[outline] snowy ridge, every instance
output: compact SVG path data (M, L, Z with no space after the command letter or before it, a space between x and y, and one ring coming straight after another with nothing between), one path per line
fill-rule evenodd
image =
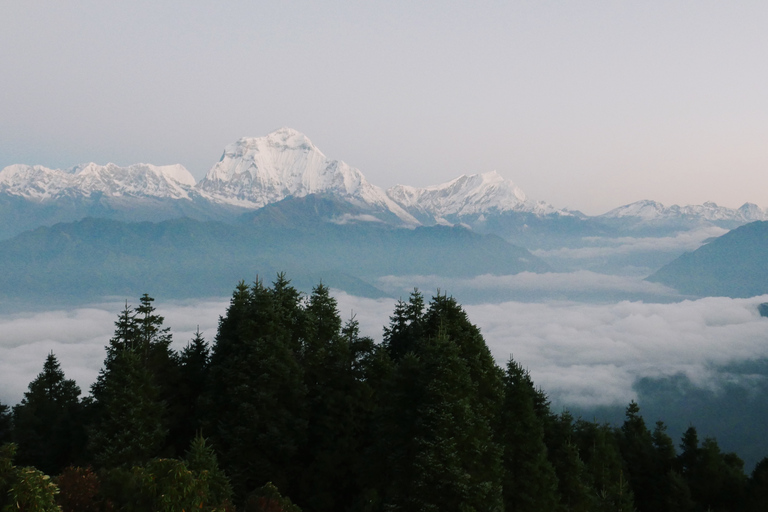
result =
M188 199L195 185L195 179L186 168L180 165L157 166L149 164L135 164L124 168L112 163L103 166L92 163L64 170L47 168L42 166L14 165L9 166L0 171L0 193L22 197L26 199L39 202L48 201L67 196L88 196L94 192L100 192L107 196L114 197L126 196L133 197L145 196L175 199Z
M391 212L408 224L418 224L415 219L387 196L382 189L369 183L360 171L343 162L329 159L303 134L290 128L282 128L264 137L254 138L243 138L227 146L219 162L213 166L198 186L201 191L215 201L253 208L259 208L291 196L301 197L315 193L331 194L343 198L358 206Z
M702 205L691 205L683 206L673 205L666 207L657 201L643 200L616 208L598 217L611 219L622 218L635 218L648 222L684 219L698 219L706 221L725 221L748 222L768 220L768 212L753 203L746 203L737 209L722 207L713 202L706 202Z
M439 185L422 188L398 185L389 189L386 194L408 211L431 215L439 220L449 216L462 216L510 211L527 212L542 215L557 213L571 215L541 201L535 202L528 199L523 191L512 182L505 179L495 171L482 174L463 175L453 180Z

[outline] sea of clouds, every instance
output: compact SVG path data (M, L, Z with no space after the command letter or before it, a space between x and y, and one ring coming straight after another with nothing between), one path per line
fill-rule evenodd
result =
M696 386L715 388L728 376L722 368L729 365L768 357L768 319L758 315L757 305L768 300L768 296L746 299L708 298L670 302L669 291L654 284L580 272L559 277L551 275L484 276L451 284L460 289L484 290L515 286L548 288L567 294L569 287L589 287L595 292L638 287L649 296L656 294L667 300L658 302L636 300L596 303L566 299L531 302L507 300L490 303L464 304L471 321L479 326L496 360L502 365L512 356L530 370L536 384L544 389L556 405L584 407L625 404L636 396L633 384L643 377L660 378L684 374ZM104 347L114 331L114 323L125 304L116 301L86 307L39 312L0 315L0 402L13 405L20 400L30 381L39 373L46 355L54 351L68 378L75 379L86 394L104 360ZM225 314L229 298L155 303L174 335L174 348L181 349L192 337L198 326L209 342L215 337L219 316ZM334 291L343 320L354 316L360 323L362 333L379 341L392 313L396 299L366 299ZM404 286L434 283L427 278L390 278L390 285ZM461 302L461 294L444 287ZM396 296L407 298L409 291L405 290Z

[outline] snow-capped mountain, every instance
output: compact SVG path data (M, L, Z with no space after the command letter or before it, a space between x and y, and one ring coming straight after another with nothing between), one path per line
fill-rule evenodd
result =
M277 202L290 196L301 197L311 194L329 194L343 199L361 208L382 212L390 212L407 224L418 224L417 220L388 197L382 189L369 183L360 171L341 161L328 159L304 134L289 128L282 128L264 137L254 138L243 138L227 146L219 162L213 166L198 186L199 190L215 201L255 209Z
M513 211L544 215L558 213L571 215L541 201L536 202L528 199L523 191L512 182L505 179L495 171L482 174L464 175L451 181L438 185L422 188L400 185L390 188L387 192L388 196L417 218L431 217L437 222L444 221L448 218L455 218Z
M64 170L25 165L12 165L0 171L0 220L0 239L33 227L80 219L87 216L114 218L118 220L160 220L185 216L201 220L231 220L249 210L256 210L289 198L302 198L312 194L333 198L342 221L382 221L395 225L465 224L480 232L497 234L507 239L534 244L543 236L620 236L626 231L677 232L707 223L729 228L757 220L768 220L768 211L750 203L734 210L711 203L689 206L666 206L653 201L641 201L620 207L597 217L588 217L527 198L520 188L494 171L482 174L465 175L443 184L421 188L398 184L386 191L368 182L361 171L341 161L328 158L303 134L290 128L282 128L262 137L246 137L226 146L222 157L198 184L182 165L158 166L143 163L129 166L87 164Z
M157 166L149 164L137 164L126 167L121 167L114 164L100 165L91 163L64 170L47 168L42 166L12 165L0 171L0 193L40 202L49 202L64 197L89 196L96 191L108 197L149 197L169 199L188 199L195 185L195 179L186 168L180 165Z
M632 218L646 222L661 222L683 220L698 220L712 222L733 222L744 223L756 221L768 220L768 212L753 203L746 203L739 208L735 209L719 206L713 202L706 202L702 205L688 205L684 206L672 205L667 207L657 201L643 200L616 208L598 217L605 219L625 219Z

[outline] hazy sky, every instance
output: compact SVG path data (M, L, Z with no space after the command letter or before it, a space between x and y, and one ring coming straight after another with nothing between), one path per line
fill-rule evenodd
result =
M85 162L184 164L199 179L218 160L225 145L243 136L260 136L284 125L303 131L326 155L360 168L372 183L386 188L399 182L420 186L444 182L461 174L496 170L519 185L530 197L595 214L645 197L666 203L696 204L711 200L734 208L747 201L768 207L768 3L761 1L404 2L296 1L266 2L127 2L0 2L0 168L13 163L66 167Z

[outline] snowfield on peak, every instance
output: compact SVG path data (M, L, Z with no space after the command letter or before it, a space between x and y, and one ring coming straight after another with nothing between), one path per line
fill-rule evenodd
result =
M768 220L768 212L753 203L746 203L737 209L719 206L713 202L706 202L701 205L688 205L684 206L672 205L668 207L659 202L648 200L642 200L619 207L599 216L599 218L613 219L624 218L635 218L651 222L655 221L659 222L689 218L694 218L706 221L727 221L748 222Z
M418 224L416 220L386 195L382 189L369 183L360 171L341 161L328 159L304 134L289 128L282 128L264 137L252 138L243 138L227 146L219 162L213 166L198 186L201 191L216 201L254 208L259 208L291 196L302 197L311 194L329 194L340 197L358 206L369 209L391 212L407 224Z
M443 184L421 188L399 185L391 188L386 192L393 200L412 213L427 214L439 219L449 216L461 216L512 211L533 213L543 215L554 213L569 214L541 201L535 202L528 199L523 191L512 182L505 179L495 171L481 174L464 175Z
M111 197L130 196L146 196L175 199L188 199L195 185L195 179L187 169L180 165L157 166L149 164L136 164L126 167L122 167L115 164L100 165L90 163L63 170L59 169L50 169L43 166L11 165L0 171L0 193L22 197L26 199L41 202L67 196L88 196L95 191Z

